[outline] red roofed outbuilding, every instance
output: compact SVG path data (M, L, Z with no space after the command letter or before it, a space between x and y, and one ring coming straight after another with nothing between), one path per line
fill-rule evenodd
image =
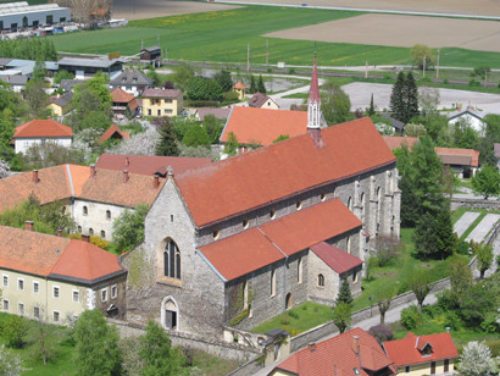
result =
M454 362L459 356L457 349L449 333L441 333L419 336L409 332L404 339L388 341L383 344L386 353L393 361L399 375L404 375L408 374L413 376L436 375L434 374L443 375L452 374L454 371Z
M56 121L51 119L37 119L28 122L20 126L16 127L13 138L16 153L25 153L32 145L41 144L48 142L56 144L65 147L70 147L72 143L73 132L71 128Z
M99 139L99 143L104 143L111 139L114 140L119 140L130 139L130 134L127 132L120 129L116 124L112 124L103 134Z

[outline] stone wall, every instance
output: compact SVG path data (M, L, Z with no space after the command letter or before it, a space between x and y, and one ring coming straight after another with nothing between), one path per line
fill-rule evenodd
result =
M464 207L472 209L493 209L500 210L500 200L491 199L487 200L477 199L462 199L452 198L451 203L451 210L455 210L461 207Z

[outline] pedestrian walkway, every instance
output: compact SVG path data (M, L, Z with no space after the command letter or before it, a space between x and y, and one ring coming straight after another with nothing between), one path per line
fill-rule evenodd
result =
M487 214L482 220L468 236L465 240L468 242L472 240L475 242L481 242L485 239L487 235L495 225L500 219L500 214Z
M479 216L481 214L478 212L465 212L457 221L454 226L454 231L458 236L459 237L463 235L472 224Z

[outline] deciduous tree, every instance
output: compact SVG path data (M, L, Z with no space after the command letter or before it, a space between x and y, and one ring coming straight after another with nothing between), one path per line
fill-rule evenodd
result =
M491 351L487 345L483 342L472 341L465 345L460 358L459 371L460 375L467 376L488 376L496 375L498 371L498 364L492 356Z
M418 270L420 271L413 272L410 277L409 286L415 295L417 300L418 308L420 313L422 311L423 303L425 299L429 293L431 289L430 278L429 273L423 270Z
M425 60L425 68L428 69L435 65L435 58L434 51L429 47L425 45L420 44L416 44L411 50L411 55L414 65L421 69L422 69L424 65Z
M500 194L500 173L497 168L489 165L486 165L480 169L472 179L472 184L474 191L484 196L484 199L488 199L490 195L495 195Z
M350 326L352 321L351 314L351 306L348 304L343 302L336 305L333 309L333 315L332 320L339 330L341 334Z
M347 121L352 118L350 111L351 103L349 97L337 84L332 81L329 81L322 86L321 97L321 110L326 122L330 125L332 125Z
M491 267L493 263L494 257L493 249L491 245L483 243L476 243L472 242L471 247L473 251L477 258L477 266L480 272L480 279L484 278L485 272Z
M12 352L6 349L4 345L0 345L0 376L20 376L23 370L21 361L20 357L16 355Z
M149 209L146 205L138 205L133 211L129 210L124 211L113 223L113 241L116 245L116 247L119 252L132 250L144 241L144 221Z

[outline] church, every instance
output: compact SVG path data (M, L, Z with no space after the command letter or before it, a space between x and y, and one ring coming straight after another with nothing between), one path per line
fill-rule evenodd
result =
M139 257L148 268L149 285L138 288L129 282L128 301L128 321L140 323L154 317L168 330L221 338L225 326L246 330L307 300L333 305L342 280L349 281L353 295L360 292L364 263L376 250L377 239L382 236L399 237L400 221L400 195L395 158L369 118L363 118L328 127L321 114L317 70L314 66L308 103L307 130L305 134L219 162L178 174L170 167L167 172L166 180L151 207L145 222L145 240L143 245L128 256L129 263Z

